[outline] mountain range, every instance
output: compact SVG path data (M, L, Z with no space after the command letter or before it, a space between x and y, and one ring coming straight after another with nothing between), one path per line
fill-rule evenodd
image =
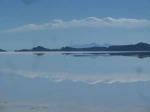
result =
M89 44L76 44L72 46L69 47L76 48L84 48L97 47L107 47L107 48L112 45L106 43L102 45L100 45L96 43L91 43Z
M85 44L81 45L80 43L78 46L78 44L71 47L65 46L67 47L63 47L59 49L52 49L46 48L42 46L38 46L31 49L27 49L15 50L15 52L46 52L50 51L48 52L53 51L150 51L150 44L145 43L141 42L140 43L127 45L113 45L107 44L101 45L94 43L89 44ZM4 50L0 49L0 52L7 52Z
M31 49L25 49L19 50L15 50L15 52L23 52L32 51L36 52L40 51L38 52L44 51L42 52L51 51L150 51L150 46L149 44L140 42L140 43L129 45L112 45L108 47L95 46L93 47L87 47L87 46L83 48L79 48L69 47L68 46L60 48L61 49L53 49L45 48L41 46L38 46ZM90 44L90 46L93 45L98 45L96 44Z

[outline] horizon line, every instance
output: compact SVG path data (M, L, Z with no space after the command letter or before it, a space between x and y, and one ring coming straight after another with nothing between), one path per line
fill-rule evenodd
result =
M43 54L41 53L48 54L55 54L70 53L74 53L78 54L83 53L84 54L88 53L103 54L108 54L111 53L111 54L115 53L113 54L118 53L150 53L150 51L44 51L46 52L38 51L26 51L22 52L18 51L20 52L16 51L18 52L12 51L14 52L9 52L5 51L7 52L0 52L0 54L39 54L37 53L41 54L39 53Z

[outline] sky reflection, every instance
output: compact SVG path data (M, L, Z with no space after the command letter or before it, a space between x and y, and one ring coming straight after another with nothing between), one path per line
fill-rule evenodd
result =
M148 112L150 105L150 90L148 89L150 85L150 75L149 77L150 70L148 65L150 60L147 58L141 59L132 57L128 57L110 56L108 57L100 56L96 58L91 58L66 56L61 54L47 54L40 56L29 54L11 54L7 55L1 55L0 62L1 60L0 67L0 108L6 111L13 110L9 112L22 111L17 109L23 109L23 112L27 109L30 111L37 111L37 110L46 112L51 111L59 112L68 111L75 112L79 111L84 112L100 112L98 111L106 112L110 111L115 112L126 112L130 110L137 112ZM31 104L25 103L33 101L34 103ZM42 101L43 106L40 105ZM54 108L51 107L55 104ZM9 102L7 104L3 102ZM36 102L40 102L37 105Z

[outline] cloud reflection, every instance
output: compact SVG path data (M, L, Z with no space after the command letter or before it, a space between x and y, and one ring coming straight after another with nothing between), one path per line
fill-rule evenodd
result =
M38 71L40 72L36 71L37 72L33 71L29 71L21 70L15 71L8 69L4 70L1 70L2 73L13 74L19 75L29 78L34 78L39 77L48 79L55 82L61 82L66 80L74 82L83 82L88 84L92 84L103 83L110 84L118 82L119 83L129 83L143 81L150 81L150 76L147 74L143 74L145 73L138 75L140 74L132 73L116 73L100 74L102 73L98 74L77 74L61 73L44 72Z

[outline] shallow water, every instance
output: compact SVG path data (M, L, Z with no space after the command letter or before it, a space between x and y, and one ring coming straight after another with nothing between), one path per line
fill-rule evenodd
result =
M149 62L150 64L150 57L141 59L136 57L124 56L95 55L85 56L67 55L63 55L60 53L54 54L56 53L50 54L38 55L29 53L31 54L0 54L0 112L17 112L15 111L24 112L35 112L39 111L46 112L150 112L150 69Z

